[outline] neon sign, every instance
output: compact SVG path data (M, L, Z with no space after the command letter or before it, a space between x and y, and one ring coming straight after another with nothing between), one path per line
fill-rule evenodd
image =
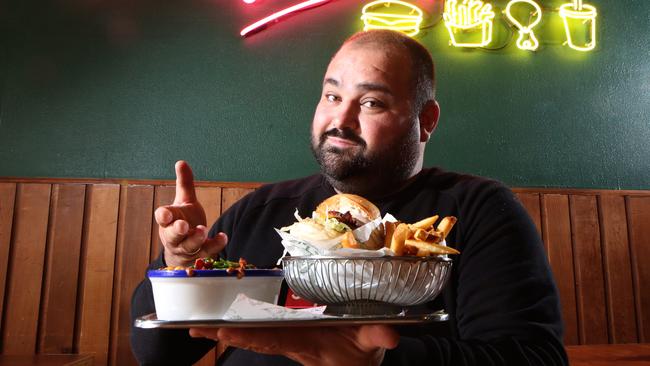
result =
M241 30L240 35L244 37L253 34L262 30L274 22L278 21L282 18L299 11L319 6L329 2L331 0L308 0L274 13L262 19L247 26ZM246 3L251 3L256 0L251 1Z
M442 16L450 38L450 45L457 47L486 47L492 42L493 24L495 16L492 5L481 0L446 0ZM425 13L416 6L408 2L400 0L375 0L363 6L361 18L364 24L364 30L375 29L389 29L402 32L410 36L419 34ZM596 26L597 10L593 5L583 4L583 0L571 0L571 2L561 5L558 10L563 22L566 35L565 45L579 51L590 51L596 47ZM539 24L542 18L542 9L535 0L510 0L503 12L508 20L518 31L517 47L523 50L533 51L538 49L540 43L533 29ZM330 3L333 0L306 0L274 13L245 27L240 33L243 38L263 30L292 14ZM241 0L247 4L253 4L258 0ZM525 7L530 7L530 11L526 14Z
M507 5L505 12L507 18L514 26L518 28L519 36L516 43L518 48L525 50L533 51L537 49L539 45L539 42L532 29L541 21L542 15L542 10L538 4L531 0L512 0ZM531 12L526 19L517 19L522 17L519 13L513 14L512 7L521 4L528 4L534 8L534 12ZM534 18L530 21L531 16Z
M559 9L559 14L563 21L567 38L566 44L573 49L580 51L589 51L594 49L596 45L596 23L597 11L594 6L582 3L582 0L573 0L573 2L562 5Z
M445 5L445 9L443 13L443 17L450 36L450 41L453 46L460 47L481 47L486 46L492 41L492 24L495 14L492 10L492 4L485 4L480 0L464 0L459 5L458 0L449 0Z
M371 29L388 29L402 32L410 36L414 36L419 32L421 23L423 18L423 12L417 7L404 1L394 0L390 1L382 0L378 0L367 4L363 7L361 19L364 21L364 31Z

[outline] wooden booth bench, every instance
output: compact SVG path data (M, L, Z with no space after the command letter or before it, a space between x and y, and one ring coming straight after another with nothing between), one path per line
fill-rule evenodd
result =
M160 245L152 215L155 207L172 202L174 193L174 181L46 179L0 178L0 357L66 354L92 355L95 365L136 365L129 346L129 309L131 292L143 277L146 266L158 253ZM544 240L546 250L559 288L566 326L565 343L571 345L634 343L650 342L650 191L632 191L522 188L514 190L534 220ZM239 198L258 187L258 183L217 183L197 182L197 195L204 206L210 223ZM198 364L211 365L215 356L212 351Z

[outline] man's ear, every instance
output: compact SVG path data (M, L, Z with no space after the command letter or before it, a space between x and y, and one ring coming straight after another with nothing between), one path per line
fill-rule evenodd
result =
M427 102L420 113L419 117L420 127L420 142L427 142L434 131L436 129L440 114L440 109L439 105L436 100L432 100Z

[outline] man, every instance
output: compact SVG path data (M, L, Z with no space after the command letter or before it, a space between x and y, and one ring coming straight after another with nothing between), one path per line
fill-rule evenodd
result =
M219 360L225 365L283 365L297 362L307 365L405 364L457 365L565 365L567 361L561 341L562 329L557 292L535 227L511 192L499 183L482 178L422 168L425 145L437 125L440 108L435 100L433 63L427 50L414 40L393 31L370 31L357 34L346 41L330 62L324 78L322 94L315 113L312 128L312 149L321 169L321 174L262 187L233 206L207 232L204 213L194 194L191 170L185 162L176 163L177 189L174 204L156 209L155 213L164 247L163 255L149 267L168 265L192 265L194 258L219 255L232 259L244 258L260 267L273 266L284 250L274 229L294 222L293 213L296 207L302 216L308 216L318 203L337 192L356 193L373 201L383 213L389 212L404 222L414 222L433 213L458 217L458 222L447 240L462 252L455 260L452 276L442 295L429 305L433 309L444 308L450 315L449 323L395 328L386 326L262 329L241 329L133 330L132 345L137 358L144 364L188 364L196 361L215 344L212 340L231 346ZM150 282L145 279L134 293L132 315L136 317L154 311Z

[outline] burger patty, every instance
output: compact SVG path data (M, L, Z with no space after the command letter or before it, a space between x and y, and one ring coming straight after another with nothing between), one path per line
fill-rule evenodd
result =
M328 218L334 218L350 227L353 231L354 230L359 227L363 224L351 216L350 212L347 212L343 213L336 211L328 211Z

